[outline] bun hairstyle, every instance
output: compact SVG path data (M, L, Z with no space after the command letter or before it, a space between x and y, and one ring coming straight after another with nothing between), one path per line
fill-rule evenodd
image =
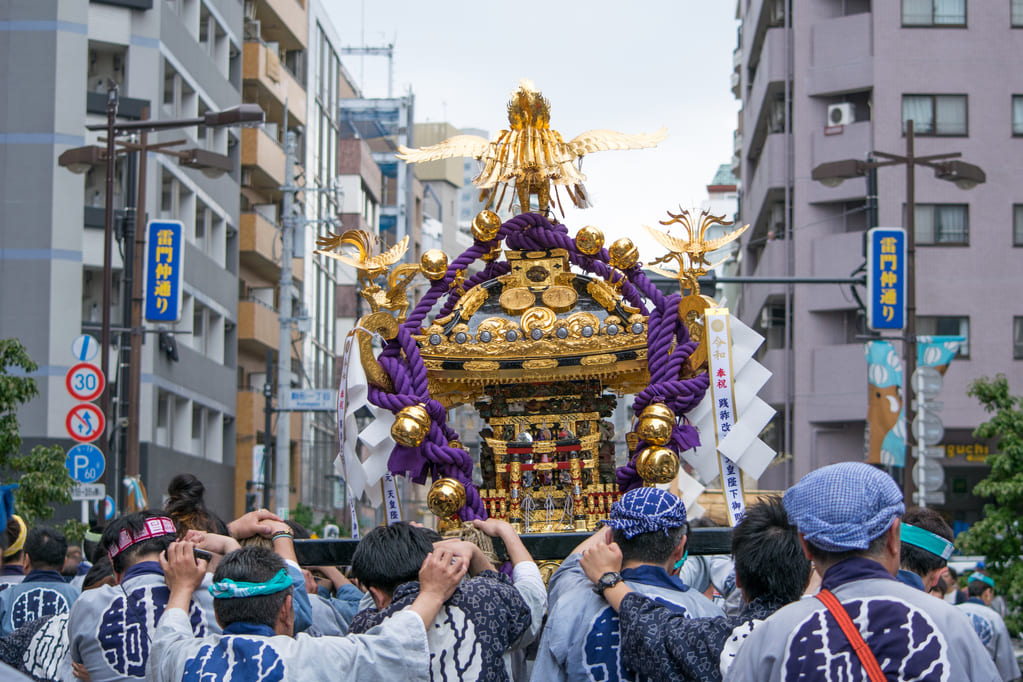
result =
M168 487L168 498L164 507L165 512L173 519L179 530L179 534L183 536L188 530L197 530L225 535L229 534L227 526L218 516L207 509L204 498L205 486L196 476L190 473L183 473L174 477Z

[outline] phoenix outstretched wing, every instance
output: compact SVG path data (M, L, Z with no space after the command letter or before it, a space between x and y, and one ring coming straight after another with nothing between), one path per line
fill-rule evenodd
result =
M410 236L406 235L403 239L386 251L367 260L376 267L390 266L400 260L408 249Z
M565 145L577 156L599 151L612 150L637 149L652 147L656 145L667 137L667 128L663 127L658 131L652 134L627 134L605 129L595 129L579 134Z
M741 228L716 239L704 242L703 244L705 252L709 253L718 249L742 235L750 226L747 224Z
M470 135L458 135L434 145L414 149L399 145L397 157L407 162L412 163L431 161L455 157L468 157L479 158L483 156L490 147L490 141L480 136Z
M670 251L674 253L685 253L689 244L689 240L680 239L672 236L664 232L646 225L642 226L663 246Z

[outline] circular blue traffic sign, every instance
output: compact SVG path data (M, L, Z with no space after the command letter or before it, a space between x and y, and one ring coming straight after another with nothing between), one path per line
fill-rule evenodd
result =
M66 465L72 479L79 483L94 483L102 477L105 469L105 459L100 449L92 444L82 443L70 449L67 454Z

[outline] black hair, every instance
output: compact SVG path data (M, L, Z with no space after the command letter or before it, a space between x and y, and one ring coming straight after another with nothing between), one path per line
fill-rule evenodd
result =
M906 542L902 542L901 549L901 567L921 576L947 565L947 560L926 550ZM908 524L930 532L951 542L954 538L952 529L937 511L927 508L914 508L907 511L902 520L903 524Z
M65 536L58 530L51 527L44 526L33 528L28 532L24 546L24 550L31 561L33 569L55 570L60 571L63 566L67 551L67 542Z
M734 558L737 582L741 585L748 600L765 597L781 600L786 603L798 600L803 593L810 575L811 565L803 553L796 527L790 524L781 499L776 496L770 496L748 506L743 520L733 528L731 552Z
M288 519L283 522L292 530L294 540L295 539L311 539L311 532L303 525L293 520Z
M133 536L139 534L144 530L146 520L153 518L167 516L163 511L148 509L125 515L111 522L104 530L100 543L100 548L104 554L109 554L111 549L116 549L121 531L126 530ZM138 562L139 558L148 554L163 552L177 538L173 533L145 540L129 547L114 557L111 564L115 573L121 573Z
M374 587L392 595L397 586L418 579L419 571L427 555L433 551L433 546L424 529L412 526L406 522L400 522L389 525L376 527L360 540L352 557L352 572L366 588Z
M623 563L631 560L649 564L662 565L668 561L672 553L687 534L687 526L684 524L678 527L641 533L627 539L623 531L616 529L612 529L613 541L619 545L622 553Z
M870 541L867 548L862 550L858 549L838 552L826 550L819 547L810 540L806 540L811 555L816 563L832 565L853 557L875 557L883 554L887 535L891 526L881 535Z
M247 546L231 552L221 560L213 577L214 583L227 579L235 581L261 583L269 581L281 570L286 568L284 560L274 552L259 546ZM287 597L293 594L293 586L277 593L239 598L214 599L214 612L219 623L223 628L239 622L263 625L273 628Z
M191 473L182 473L174 477L168 486L168 498L164 507L166 512L174 521L182 535L191 529L225 535L229 534L226 523L206 507L204 496L205 490L204 483Z
M968 581L967 592L969 597L981 597L985 591L989 589L993 590L992 586L981 580Z
M96 586L107 578L113 576L113 569L109 557L102 553L97 559L85 576L81 588L83 592Z

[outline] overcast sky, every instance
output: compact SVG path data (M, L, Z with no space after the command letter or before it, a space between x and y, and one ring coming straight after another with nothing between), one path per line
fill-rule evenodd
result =
M608 128L627 133L653 132L666 125L669 138L651 150L598 152L585 158L583 167L593 208L568 212L564 221L572 231L588 223L603 229L608 240L634 235L641 224L655 225L670 209L699 207L718 166L731 161L738 103L729 89L737 26L734 0L677 0L504 2L440 0L326 0L343 46L395 44L394 77L395 95L413 90L416 122L448 122L459 128L473 127L487 130L491 138L507 125L505 104L521 78L530 78L551 102L551 125L567 140L591 128ZM387 97L387 58L346 57L346 66L368 97ZM651 260L645 240L640 242L642 260Z

